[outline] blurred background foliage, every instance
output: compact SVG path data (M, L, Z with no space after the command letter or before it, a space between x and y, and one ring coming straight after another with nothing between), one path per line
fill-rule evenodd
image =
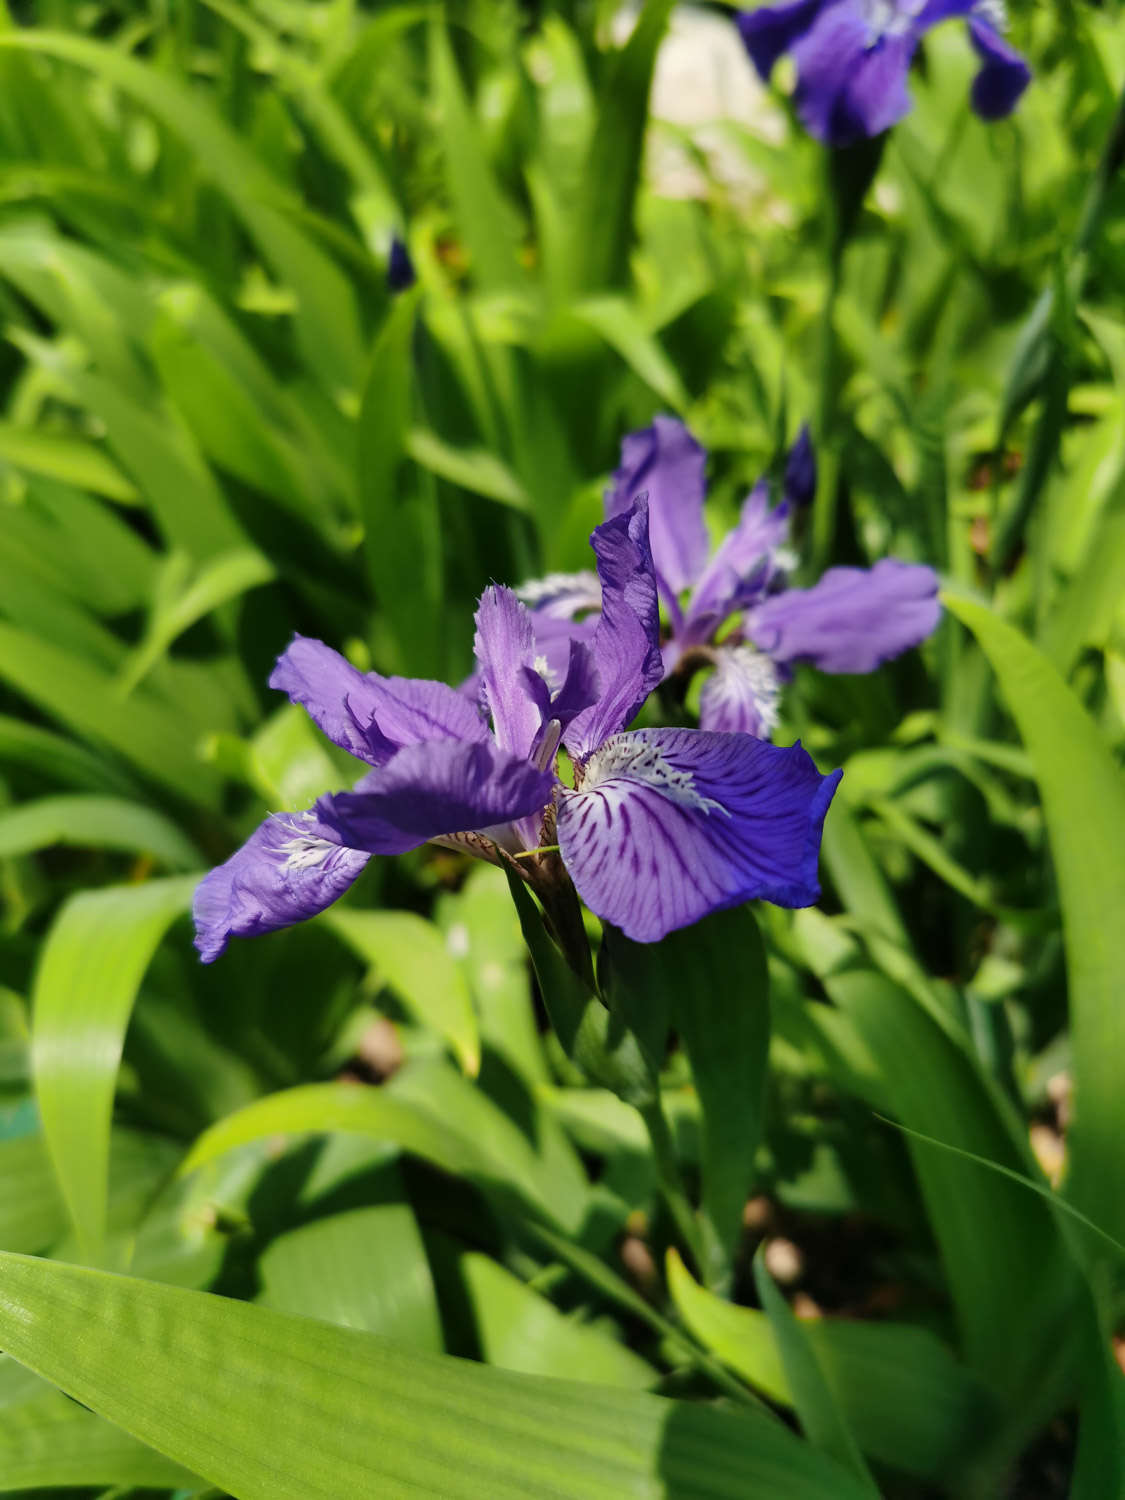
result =
M769 1495L1111 1496L1121 1492L1114 1253L1055 1206L1075 1099L1088 1162L1072 1201L1109 1235L1124 1239L1122 1023L1107 975L1123 975L1120 763L1125 733L1125 186L1120 176L1125 30L1118 4L1014 5L1011 28L1036 77L1012 120L985 126L967 110L971 54L960 25L932 32L913 77L915 107L881 151L826 157L742 58L729 11L653 0L636 11L600 0L362 4L355 0L49 0L12 6L0 32L0 1244L390 1336L402 1346L635 1391L746 1403L748 1444L776 1454ZM660 411L679 413L710 451L710 516L717 534L807 415L820 438L822 488L800 549L806 571L894 554L937 566L960 610L924 648L864 679L798 673L781 731L846 773L825 834L821 909L762 912L772 1017L762 1142L744 1172L746 1231L723 1286L707 1290L677 1256L636 1111L579 1077L542 1024L518 924L501 874L438 851L374 862L351 896L317 922L197 965L186 916L193 884L264 816L350 782L358 769L263 684L293 630L325 639L362 667L458 680L470 667L472 605L484 586L582 566L622 435ZM0 1491L219 1494L0 1357ZM664 1079L680 1165L705 1195L722 1099L674 1045ZM192 1407L172 1321L143 1348L104 1341L100 1390L135 1382ZM727 1014L767 1003L741 936L700 927L719 950ZM1035 1181L1040 1194L898 1131L886 1117ZM239 1402L260 1376L227 1350L229 1422L257 1430ZM572 1490L563 1470L511 1493L621 1495L624 1479ZM696 1478L637 1493L738 1494L701 1459ZM408 245L418 283L393 294L385 274L393 235ZM426 1417L432 1445L464 1438L453 1398ZM752 1391L797 1416L808 1444L752 1413ZM362 1487L265 1487L251 1473L232 1494L368 1494ZM81 1397L193 1467L160 1427ZM759 1241L799 1320L750 1264ZM549 1419L580 1433L606 1394ZM59 1313L43 1348L78 1336Z

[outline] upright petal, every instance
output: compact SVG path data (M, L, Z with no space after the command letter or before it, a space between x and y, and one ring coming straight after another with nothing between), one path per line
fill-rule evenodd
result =
M768 581L771 553L784 542L788 534L789 518L782 506L770 510L768 485L760 479L745 500L737 523L724 538L702 575L691 597L687 612L685 634L689 642L705 642L731 612L747 602L745 585L750 582L763 589Z
M341 843L371 853L400 854L436 837L472 831L477 832L536 813L552 800L554 776L495 747L491 742L468 744L445 740L407 746L382 767L364 777L354 791L320 799L315 812Z
M291 700L305 707L313 720L333 742L373 765L380 765L404 745L436 738L478 741L488 738L488 728L473 703L450 686L436 681L364 674L322 642L297 635L276 663L269 685L287 693Z
M830 673L865 673L922 641L934 631L940 617L937 575L928 567L887 558L868 570L849 567L830 568L812 588L784 590L755 607L744 620L744 634L779 663L808 662Z
M700 725L703 730L746 733L760 738L769 738L778 723L778 707L782 683L778 669L769 656L746 644L721 646L714 651L715 668L703 685L700 704Z
M707 914L757 897L788 906L807 906L818 898L817 865L823 819L841 773L822 776L802 747L778 748L746 735L687 730L642 730L616 735L583 763L581 789L559 793L557 828L562 856L578 891L591 910L636 941L650 942Z
M650 427L627 435L622 444L622 460L605 495L606 517L612 519L627 512L637 497L647 492L649 516L649 539L656 573L671 598L692 584L705 563L709 545L703 511L706 453L682 422L672 417L657 416Z
M593 638L593 659L600 693L596 702L577 715L568 727L563 740L572 755L582 756L597 748L607 737L627 725L664 674L659 642L659 612L652 556L648 541L647 507L641 500L629 511L597 526L591 538L602 588L602 607Z
M984 120L996 120L1010 114L1030 81L1031 71L1025 60L998 33L982 15L972 15L968 24L971 43L982 61L971 87L970 99L973 109Z
M744 45L762 81L768 82L775 63L813 23L826 0L789 0L789 3L759 6L753 10L737 13L736 23Z
M536 652L531 616L527 608L508 587L492 585L482 595L476 615L474 650L484 687L485 698L491 711L496 742L502 749L522 758L527 758L541 723L541 713L534 684L529 683L528 676L533 676Z
M231 936L258 936L310 918L329 906L353 883L368 862L369 854L341 844L335 830L314 811L270 815L238 851L204 878L196 889L193 905L197 948L204 963L211 963L224 951Z
M873 37L864 7L855 0L838 0L822 9L809 30L796 40L791 49L797 68L796 108L808 132L831 146L840 146L881 133L909 112L911 102L905 81L918 38L914 26Z

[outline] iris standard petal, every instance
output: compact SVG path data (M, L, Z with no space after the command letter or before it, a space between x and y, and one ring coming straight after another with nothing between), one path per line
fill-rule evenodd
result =
M368 862L369 854L340 844L335 830L324 822L316 811L271 814L239 850L204 878L194 892L193 913L196 930L195 944L204 963L213 962L224 951L231 936L259 936L310 918L329 906L353 883Z
M477 832L537 813L552 800L554 776L486 742L470 744L446 740L407 746L382 767L365 776L354 791L319 800L316 812L342 844L371 853L396 854L410 850L435 837L467 832Z
M767 739L778 724L778 707L782 684L779 670L768 656L748 644L717 647L714 652L715 667L703 685L700 703L700 727L705 730L744 733Z
M324 643L297 635L278 661L270 678L270 686L287 693L292 702L302 705L327 736L350 753L376 766L384 763L404 745L437 738L480 742L488 737L488 729L473 702L443 682L362 673Z
M561 854L580 895L592 911L636 941L651 942L712 912L757 897L787 906L807 906L818 898L817 866L823 820L841 773L822 776L802 747L778 748L744 734L722 734L696 730L644 730L616 735L583 763L581 789L559 793L557 828Z
M1009 115L1030 81L1031 71L1023 57L1003 39L983 17L973 15L969 20L968 26L971 42L981 62L971 87L970 98L973 109L983 120L995 120Z
M541 711L537 702L538 692L528 678L533 675L536 652L531 616L527 608L508 587L492 585L482 595L475 618L476 628L474 651L484 688L485 699L491 712L495 739L500 748L522 758L527 758L541 723Z
M652 555L649 548L647 506L640 500L627 512L599 525L590 538L597 560L602 592L602 608L591 645L600 694L597 701L577 715L568 727L563 739L572 756L584 756L630 722L654 687L663 679L664 670L659 643L659 613Z
M630 434L623 440L620 464L605 495L605 513L608 520L626 513L640 494L648 492L649 540L655 569L670 596L677 595L694 582L705 563L709 546L704 514L706 452L680 420L658 415L650 427Z
M743 632L778 663L807 662L831 673L866 673L925 639L935 630L940 616L937 575L929 567L887 558L868 570L849 567L830 568L811 589L788 589L768 599L747 614Z
M911 107L905 80L918 37L914 28L890 31L874 39L863 8L856 0L839 0L821 10L809 30L795 41L791 50L797 69L796 108L808 132L829 145L840 146L881 133L902 118Z
M705 641L731 612L744 601L742 585L757 576L764 587L769 571L767 564L772 551L783 543L788 535L789 518L781 506L770 510L768 486L764 480L756 484L745 501L737 524L724 538L699 580L688 605L685 634L689 641Z
M740 12L735 18L739 33L753 64L763 82L768 82L775 63L811 25L819 11L823 8L825 0L793 0L786 4L760 6L751 11Z

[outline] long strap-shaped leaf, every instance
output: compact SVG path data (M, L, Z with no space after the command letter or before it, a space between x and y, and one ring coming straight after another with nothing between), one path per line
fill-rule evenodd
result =
M685 1500L852 1500L865 1493L847 1472L764 1418L597 1386L513 1374L403 1347L379 1337L205 1294L6 1253L0 1256L0 1342L8 1352L138 1438L207 1477L239 1500L414 1500L427 1495L449 1500L610 1500L667 1497Z
M1076 1114L1070 1140L1072 1170L1068 1194L1082 1211L1118 1240L1125 1239L1125 1092L1121 1085L1121 1060L1125 1053L1125 1009L1120 1000L1125 968L1125 780L1094 725L1052 664L1013 628L983 606L968 600L950 597L946 605L974 633L995 671L1036 770L1057 875L1066 949Z
M93 1262L101 1258L104 1245L112 1104L125 1032L139 985L155 950L173 920L187 910L197 876L186 876L80 893L64 906L45 943L34 989L32 1047L33 1076L48 1150L84 1255Z

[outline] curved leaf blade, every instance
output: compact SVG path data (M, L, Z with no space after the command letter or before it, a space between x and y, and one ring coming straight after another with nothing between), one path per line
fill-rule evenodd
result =
M775 1500L854 1500L865 1493L845 1471L802 1444L783 1426L765 1418L608 1388L509 1373L403 1347L379 1337L201 1293L5 1253L0 1258L0 1340L11 1354L111 1421L244 1500L415 1500L419 1495L454 1500L525 1500L529 1494L557 1500L620 1500L620 1496L736 1500L759 1493Z
M171 923L189 908L197 876L181 876L134 886L121 886L80 893L65 904L45 941L33 991L32 1070L47 1148L84 1256L96 1262L105 1252L110 1130L114 1092L126 1028L144 972Z

